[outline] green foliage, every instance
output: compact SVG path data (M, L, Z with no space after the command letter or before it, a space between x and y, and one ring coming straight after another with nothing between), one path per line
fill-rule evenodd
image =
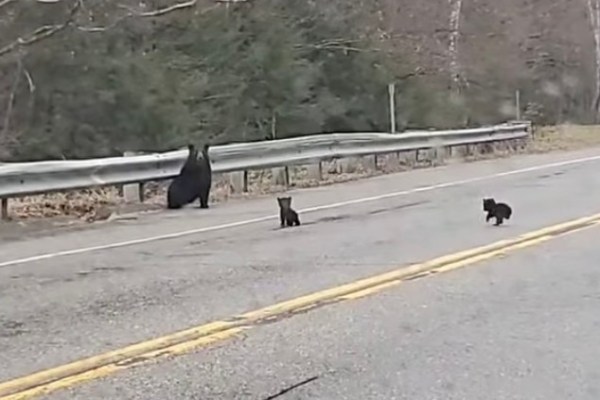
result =
M395 79L394 72L400 68L370 40L366 29L359 29L367 5L336 0L327 3L262 0L219 7L207 12L174 12L158 18L135 18L124 21L103 32L91 32L73 27L28 49L20 59L35 83L35 91L28 90L26 80L20 80L11 129L19 132L18 145L11 150L12 159L78 158L95 156L118 155L127 150L163 150L184 146L188 141L221 143L279 138L323 132L388 130L387 84ZM10 26L36 26L43 23L61 23L60 15L68 9L67 5L50 15L21 9ZM96 12L104 23L118 18L119 8L108 2L98 2ZM406 82L401 89L418 103L429 99L418 86ZM403 115L410 120L420 113L415 111Z

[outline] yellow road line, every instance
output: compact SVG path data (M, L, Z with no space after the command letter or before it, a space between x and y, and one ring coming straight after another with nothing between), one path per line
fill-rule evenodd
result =
M218 341L224 340L261 323L267 323L324 305L347 300L356 299L378 292L407 280L456 269L479 262L523 248L532 246L566 234L576 232L600 224L600 214L591 216L548 227L521 235L515 238L440 257L424 263L417 264L283 302L239 315L227 320L216 321L91 357L15 379L0 383L0 400L24 400L83 382L109 375L153 359L182 354Z
M125 359L118 363L114 363L106 365L81 373L73 375L44 384L6 396L1 397L2 400L24 400L47 394L61 389L65 389L85 382L98 379L132 367L146 361L184 354L194 350L194 349L207 346L216 342L225 340L243 331L243 328L234 328L228 330L165 348L149 352L141 358L131 359Z

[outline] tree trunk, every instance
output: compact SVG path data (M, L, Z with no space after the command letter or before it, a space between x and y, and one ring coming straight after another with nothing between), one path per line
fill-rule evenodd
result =
M450 15L450 24L449 28L450 32L449 50L450 62L450 77L452 88L457 91L460 91L461 73L458 51L458 42L460 35L460 20L462 5L462 0L449 0L451 8Z
M588 9L590 18L591 29L592 29L594 39L595 59L595 92L593 105L594 121L598 122L600 110L600 24L600 0L587 0Z

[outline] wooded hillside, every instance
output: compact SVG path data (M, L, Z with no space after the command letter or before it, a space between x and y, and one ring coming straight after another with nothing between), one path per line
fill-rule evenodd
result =
M600 55L599 0L333 0L325 1L255 0L138 1L128 0L0 0L0 160L27 160L118 155L127 150L164 150L181 147L191 140L220 143L336 131L388 131L387 84L395 81L398 128L458 127L500 122L514 117L514 93L519 89L524 116L546 124L560 121L585 122L595 120L597 105L598 59Z

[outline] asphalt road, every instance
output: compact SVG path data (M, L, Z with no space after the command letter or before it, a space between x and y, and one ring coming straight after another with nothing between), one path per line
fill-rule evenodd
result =
M295 207L301 209L369 197L370 201L301 213L302 227L279 231L277 219L250 221L277 213L275 198L233 202L208 210L190 209L147 216L137 220L100 225L86 230L0 243L0 381L236 314L403 266L503 239L571 219L600 212L600 160L536 169L499 177L504 172L600 154L600 149L577 153L519 157L391 175L346 184L292 192ZM481 399L597 399L600 392L600 335L600 275L597 266L596 227L478 266L434 277L412 281L373 296L328 307L247 331L243 337L193 354L131 370L48 396L52 399L265 399L284 387L314 376L319 377L281 398L296 399ZM514 207L513 219L500 229L485 224L480 199L488 195L507 201ZM118 247L61 256L56 252L119 243ZM164 234L197 229L204 231L158 241ZM129 245L124 241L155 237L147 242ZM251 220L244 225L229 227L222 225ZM50 253L51 258L26 260Z
M373 296L324 308L252 330L237 340L168 361L129 370L109 378L49 396L53 400L82 399L266 399L286 388L312 378L317 379L291 391L280 399L350 399L355 400L426 399L597 400L600 396L600 272L598 267L597 228L514 254L503 259L451 273L409 282Z

